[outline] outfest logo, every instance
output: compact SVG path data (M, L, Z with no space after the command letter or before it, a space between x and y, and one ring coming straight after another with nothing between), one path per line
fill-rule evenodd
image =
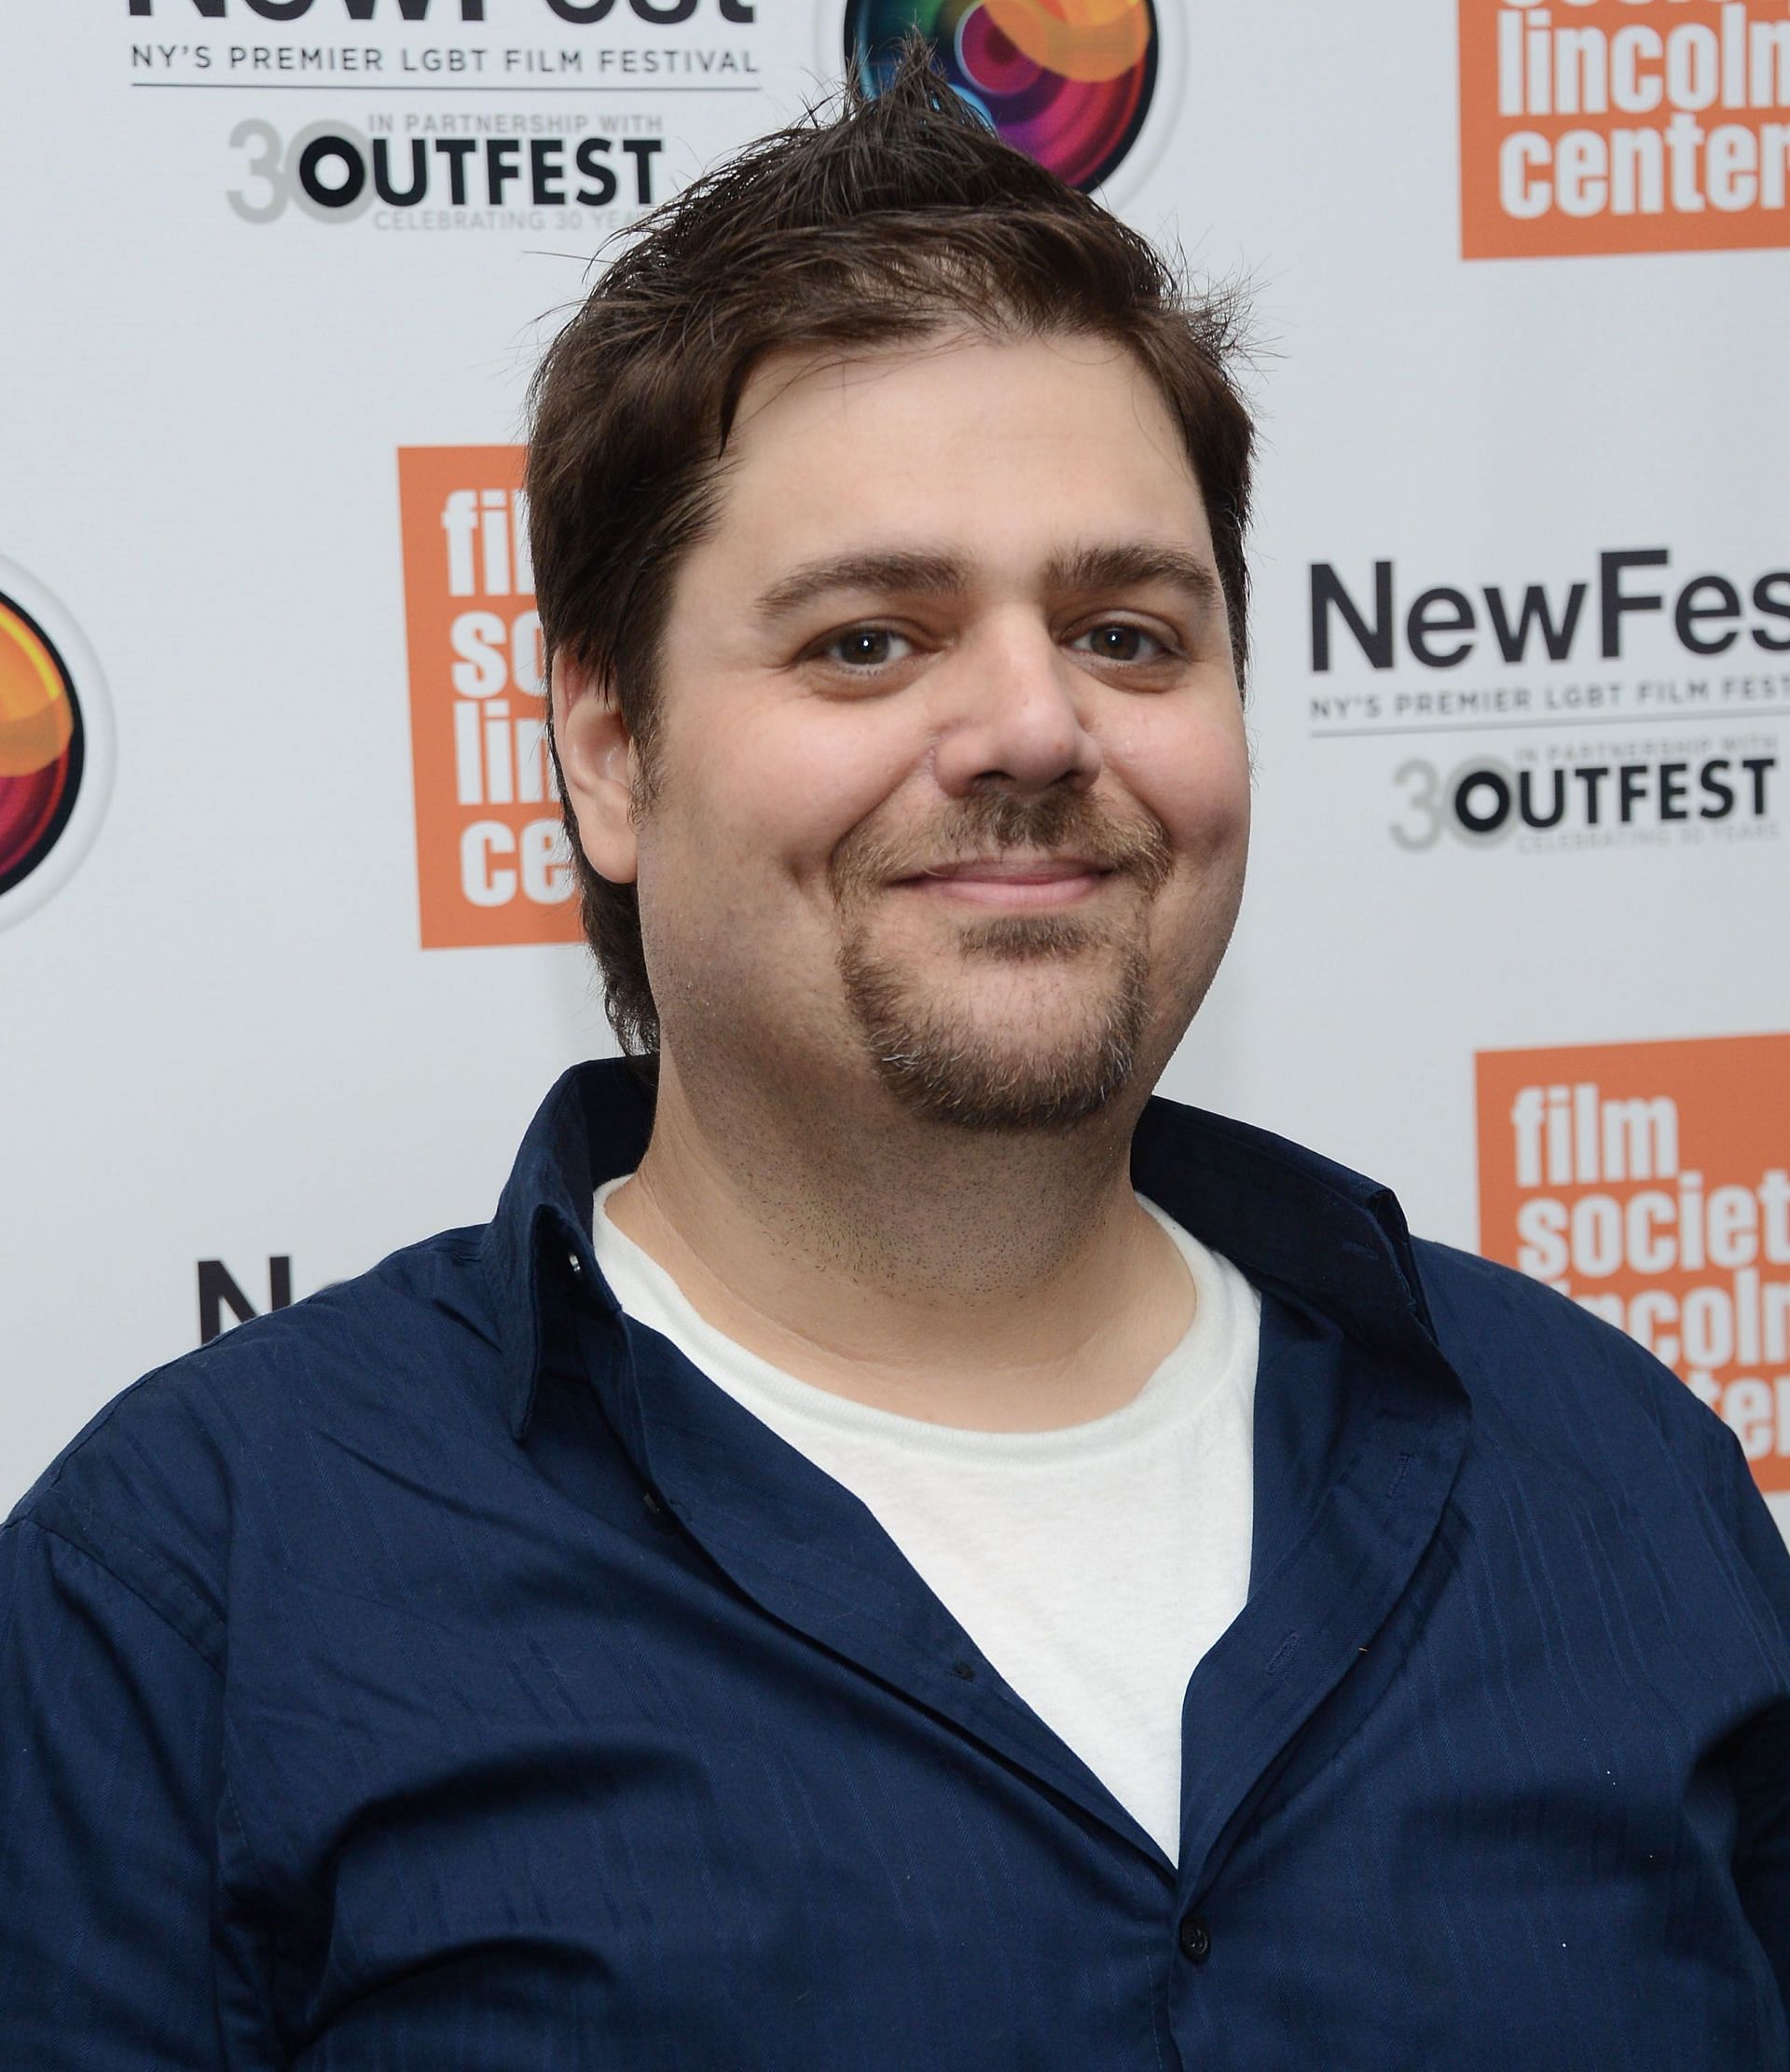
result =
M467 114L416 111L371 115L365 128L333 117L309 125L288 137L268 121L249 117L234 127L229 143L241 155L242 184L227 191L229 206L242 221L258 225L276 221L291 207L316 221L345 224L369 213L379 228L523 228L576 231L611 221L604 212L625 211L630 221L664 197L655 185L655 164L665 146L662 117L644 114L521 113L485 110Z
M103 814L112 778L113 744L109 706L98 664L72 618L28 571L0 559L0 928L23 918L60 890L89 850Z
M1790 0L1459 0L1463 256L1468 259L1783 246L1790 236Z
M1762 1489L1790 1491L1790 1033L1480 1053L1477 1062L1481 1253L1542 1280L1630 1334L1676 1372L1735 1432Z
M220 133L232 171L225 199L245 224L362 222L377 231L531 231L574 236L619 230L667 197L672 158L690 147L682 127L700 101L658 106L658 95L754 95L764 89L758 0L129 0L131 85L142 88L203 88L256 96Z
M844 56L874 89L887 77L904 37L916 30L928 38L950 86L1007 141L1083 192L1108 182L1134 152L1158 93L1162 71L1162 38L1153 0L847 0L844 22Z
M551 780L539 618L534 607L522 447L496 446L405 448L398 455L409 674L420 935L424 949L579 940L574 876Z

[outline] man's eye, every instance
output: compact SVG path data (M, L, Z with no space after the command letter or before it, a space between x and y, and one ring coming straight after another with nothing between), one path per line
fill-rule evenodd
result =
M1123 663L1159 659L1167 652L1165 642L1144 628L1125 623L1112 623L1095 627L1076 637L1070 645L1103 660Z
M903 636L886 628L865 626L852 628L828 638L819 652L852 668L873 669L903 658L909 646Z

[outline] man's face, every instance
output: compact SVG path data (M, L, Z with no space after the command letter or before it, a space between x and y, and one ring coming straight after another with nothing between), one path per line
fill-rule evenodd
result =
M1127 353L1079 336L1012 344L958 338L826 364L784 358L758 370L739 415L717 524L678 572L663 645L654 789L636 830L642 932L668 1054L678 1067L767 1076L785 1088L880 1087L910 1109L972 1129L1064 1126L1154 1080L1204 995L1229 937L1241 894L1248 819L1248 756L1205 505L1158 391Z

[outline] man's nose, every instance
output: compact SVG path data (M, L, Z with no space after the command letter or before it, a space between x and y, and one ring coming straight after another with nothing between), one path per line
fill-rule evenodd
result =
M938 689L946 703L934 755L935 777L943 789L957 796L1001 780L1019 790L1037 791L1066 783L1077 789L1090 789L1100 773L1103 757L1089 725L1084 702L1093 687L1043 626L1009 622L963 645L954 656Z

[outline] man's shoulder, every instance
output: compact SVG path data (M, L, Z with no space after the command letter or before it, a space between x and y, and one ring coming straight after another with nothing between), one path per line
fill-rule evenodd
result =
M1626 1333L1556 1290L1511 1268L1433 1241L1414 1240L1412 1247L1423 1291L1441 1350L1467 1387L1478 1424L1522 1435L1523 1443L1597 1472L1642 1481L1658 1475L1727 1484L1741 1460L1737 1443L1722 1420L1667 1366Z
M145 1600L210 1660L221 1658L228 1570L246 1548L275 1564L326 1516L333 1461L358 1456L393 1461L446 1453L503 1428L503 1362L494 1307L480 1256L479 1228L448 1230L393 1254L366 1272L244 1324L143 1377L107 1403L67 1445L12 1511L7 1528L32 1527L73 1546Z

